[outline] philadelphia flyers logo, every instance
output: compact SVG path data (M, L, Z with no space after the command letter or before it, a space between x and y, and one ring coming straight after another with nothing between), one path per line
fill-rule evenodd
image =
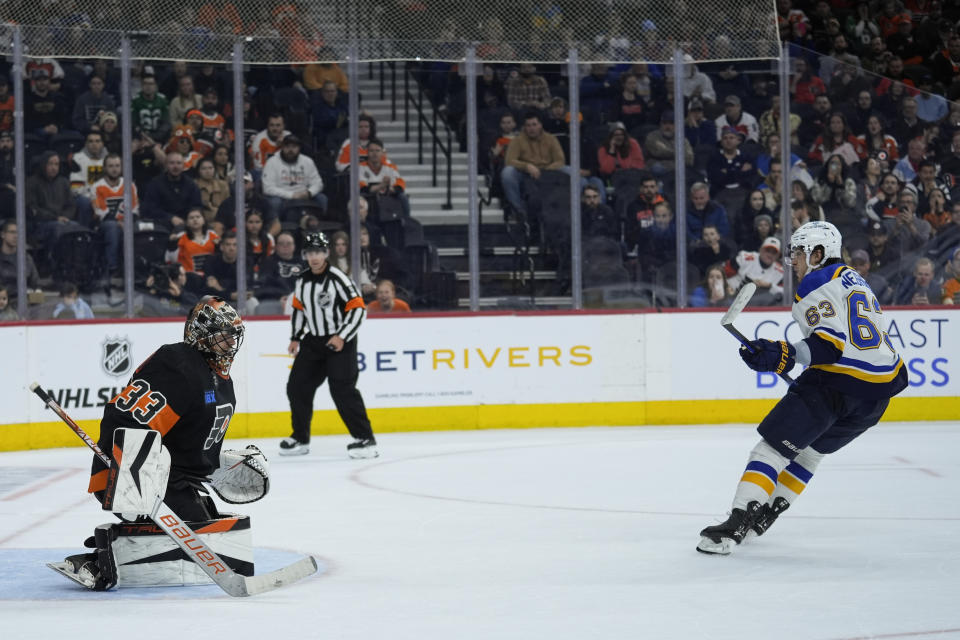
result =
M232 404L217 405L214 423L204 444L203 449L208 450L223 439L228 427L233 414L234 408Z

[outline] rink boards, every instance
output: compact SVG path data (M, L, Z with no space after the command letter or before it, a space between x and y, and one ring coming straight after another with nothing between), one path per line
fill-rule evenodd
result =
M562 426L756 422L787 388L776 376L749 371L736 356L737 343L719 326L720 312L679 312L675 313L540 313L377 317L366 320L359 337L360 387L376 431ZM3 383L0 387L0 451L81 444L27 389L34 380L52 392L72 416L95 436L103 405L128 382L134 368L159 346L182 338L182 321L132 321L8 325L0 328L0 353L4 354ZM908 365L911 386L893 401L886 417L891 420L948 420L960 414L960 312L944 308L889 310L884 313L885 330ZM285 386L292 359L286 353L290 331L288 319L253 319L249 320L245 341L233 371L239 405L230 430L231 437L276 437L290 434ZM787 311L744 312L737 323L744 335L798 341L801 333ZM344 431L325 386L317 392L313 433L340 433Z

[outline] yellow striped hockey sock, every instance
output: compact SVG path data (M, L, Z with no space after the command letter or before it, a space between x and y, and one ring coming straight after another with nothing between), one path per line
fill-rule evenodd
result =
M775 491L779 475L790 461L763 440L752 450L744 472L738 484L733 502L733 508L745 509L747 504L753 501L765 503Z
M772 504L777 497L782 497L792 504L808 484L824 455L815 451L811 447L807 447L798 454L795 460L791 461L778 475L778 483L768 502Z

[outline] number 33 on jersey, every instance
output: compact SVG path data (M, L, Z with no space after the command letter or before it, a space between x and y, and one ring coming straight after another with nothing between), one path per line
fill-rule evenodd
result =
M170 452L174 472L196 477L207 477L218 467L222 443L234 411L235 399L232 380L216 375L202 355L195 349L183 343L162 346L137 369L127 386L105 407L99 444L106 452L112 444L114 430L119 427L146 428L158 431ZM106 484L106 467L95 458L89 491L100 491Z
M904 364L883 329L882 312L876 297L864 279L853 269L841 264L813 271L804 277L798 288L792 313L805 338L812 336L822 341L822 347L839 353L838 359L830 364L814 364L804 374L819 377L823 383L845 392L866 397L890 397L894 388L903 387Z

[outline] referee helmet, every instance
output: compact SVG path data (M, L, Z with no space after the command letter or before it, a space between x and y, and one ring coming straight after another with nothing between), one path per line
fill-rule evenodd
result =
M305 234L302 250L305 252L316 251L320 251L329 252L329 241L326 235L322 232L310 232Z

